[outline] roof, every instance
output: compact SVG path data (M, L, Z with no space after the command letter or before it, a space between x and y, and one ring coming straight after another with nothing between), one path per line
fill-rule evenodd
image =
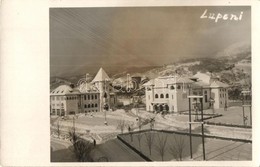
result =
M80 91L76 88L74 88L74 89L67 85L61 85L59 86L50 93L50 95L69 95L80 94Z
M165 86L172 84L176 84L177 82L177 84L181 83L181 84L185 83L187 84L195 82L187 78L183 77L167 76L169 77L161 77L153 79L152 79L146 83L142 85L145 86L149 86L154 85L156 87L167 87Z
M210 78L211 78L210 74L197 72L198 73L193 76L194 77L195 77L202 81L206 83L210 83Z
M202 88L200 87L204 88L207 88L211 86L207 83L202 81L198 81L196 82L195 82L192 84L193 88Z
M210 86L211 87L221 87L226 88L230 86L222 82L218 81L213 81Z
M110 80L109 76L107 74L102 67L101 67L96 75L92 81L93 82L97 82Z
M93 92L91 93L96 92L99 91L97 89L93 84L89 83L82 83L82 84L78 86L79 91L82 93L90 93Z

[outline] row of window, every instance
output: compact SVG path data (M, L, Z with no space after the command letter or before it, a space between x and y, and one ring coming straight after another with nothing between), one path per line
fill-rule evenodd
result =
M79 98L76 96L70 96L66 97L62 96L53 96L52 95L51 100L55 101L53 100L76 100Z
M87 104L89 105L85 104L84 107L85 108L91 108L98 107L98 106L97 102L96 104Z
M91 100L96 99L98 98L97 94L94 95L85 95L83 96L84 100L86 100L89 99L87 100L93 99Z
M168 92L165 96L165 98L169 98L169 95ZM160 98L164 98L164 94L160 94ZM159 98L159 95L157 94L155 94L155 98Z
M226 97L226 94L220 94L220 97Z
M177 89L182 89L182 86L181 85L177 85ZM173 86L170 86L170 89L173 90L175 89L175 86L171 85ZM150 89L152 88L147 88L148 91L152 90Z
M52 101L57 100L76 100L80 98L77 96L70 96L66 97L62 96L51 96L51 100L54 100ZM93 99L91 100L96 99L98 99L98 96L96 95L85 95L81 97L85 99L83 100L88 100L86 99L90 100Z

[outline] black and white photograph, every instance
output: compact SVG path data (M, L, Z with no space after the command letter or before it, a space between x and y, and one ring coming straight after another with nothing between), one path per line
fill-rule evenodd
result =
M61 162L117 162L212 161L252 161L252 132L253 126L252 119L254 115L252 108L251 29L251 6L135 6L131 7L49 7L49 66L50 72L49 93L50 163Z

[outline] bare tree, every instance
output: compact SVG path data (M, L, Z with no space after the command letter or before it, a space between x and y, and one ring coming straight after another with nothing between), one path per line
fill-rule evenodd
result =
M182 136L176 137L178 136L174 136L174 141L170 147L170 149L169 147L170 152L174 158L178 161L182 161L183 155L184 150L186 146L185 143L185 138Z
M165 135L161 132L162 133L157 133L158 144L156 145L156 149L159 154L160 154L162 162L163 160L164 162L164 157L166 150L167 137L169 136Z
M62 127L59 120L58 119L56 126L56 130L58 137L60 137L61 131L61 127Z
M122 134L124 130L126 125L124 120L120 120L118 123L117 128L121 130L121 132Z
M150 122L149 120L150 126L151 131L154 127L155 121L155 117L150 118Z
M133 142L133 124L128 123L127 125L128 127L128 131L130 135L131 142Z
M148 146L150 155L151 156L152 147L154 140L154 132L153 134L150 130L150 132L145 133L146 141L146 145Z
M137 126L138 124L139 132L142 128L143 124L142 118L139 116L138 115L137 122Z
M74 152L79 162L92 161L91 156L90 158L90 153L93 149L94 148L93 144L89 141L79 138L74 144L73 147L74 145Z
M143 135L141 135L143 134L139 132L138 134L137 132L137 136L139 147L140 152L141 150L141 140Z
M72 127L69 131L70 140L73 146L73 152L74 152L76 157L79 162L92 161L90 154L94 147L93 143L91 143L91 142L81 138L76 132L75 129L75 127Z

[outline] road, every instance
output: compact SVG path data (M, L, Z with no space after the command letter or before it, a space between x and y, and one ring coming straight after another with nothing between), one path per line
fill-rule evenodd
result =
M131 162L144 161L141 157L117 139L112 139L100 145L97 145L95 150L94 151L94 159L98 159L101 157L105 157L107 158L109 162L127 162L127 161Z

